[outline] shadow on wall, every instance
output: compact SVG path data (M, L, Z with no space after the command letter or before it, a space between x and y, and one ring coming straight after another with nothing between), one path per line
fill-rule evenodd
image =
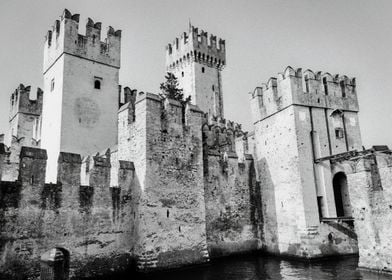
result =
M257 173L262 175L258 178L260 187L260 194L262 206L261 209L263 220L263 230L261 231L263 234L262 239L264 247L268 252L273 253L279 253L279 242L278 229L276 208L275 199L275 187L272 181L271 174L266 160L267 159L263 158L256 161Z
M248 176L249 180L249 184L250 192L249 190L250 212L250 219L252 224L254 235L257 238L261 241L261 245L263 246L265 242L264 235L264 229L263 227L264 223L263 210L262 203L261 188L260 182L256 180L254 161L252 161L249 167L249 174Z

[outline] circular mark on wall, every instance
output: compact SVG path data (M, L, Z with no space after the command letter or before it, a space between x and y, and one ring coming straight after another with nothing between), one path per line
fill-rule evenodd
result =
M88 128L92 127L98 122L100 115L100 111L99 107L97 103L91 99L86 97L76 98L74 105L74 112L76 116L77 122L83 127L88 127Z

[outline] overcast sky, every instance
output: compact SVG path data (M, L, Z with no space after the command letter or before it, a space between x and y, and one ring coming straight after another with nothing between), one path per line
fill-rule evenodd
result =
M66 7L73 13L81 13L80 31L84 32L87 17L103 23L104 31L109 24L122 31L122 66L120 72L120 84L144 91L157 92L165 70L165 45L187 30L189 18L194 26L226 39L227 66L223 71L223 87L226 118L244 124L244 128L251 129L251 120L248 92L278 73L283 71L287 65L329 72L333 74L345 74L350 77L357 77L357 90L359 98L361 127L363 142L366 147L376 144L387 144L392 147L391 113L392 95L392 1L387 0L313 1L308 0L266 1L226 1L222 0L190 1L179 0L167 1L160 0L120 1L51 0L41 1L0 0L0 25L2 29L0 40L0 133L6 130L8 121L9 95L20 83L31 85L34 91L42 85L42 67L44 35Z

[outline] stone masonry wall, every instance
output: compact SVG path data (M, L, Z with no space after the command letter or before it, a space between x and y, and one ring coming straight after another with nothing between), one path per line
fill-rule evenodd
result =
M122 112L120 120L129 124L128 136L120 135L119 145L118 149L122 156L128 157L134 161L141 184L141 196L139 204L139 218L138 241L135 253L138 260L137 265L139 270L147 271L159 269L176 267L208 261L208 255L206 239L203 173L202 140L201 130L202 118L202 112L192 105L182 106L179 102L172 100L163 100L157 95L142 92L138 94L134 110L135 118L127 118L132 115L132 105ZM128 151L121 146L130 147Z
M256 184L256 179L253 158L248 152L248 143L247 134L241 130L241 126L225 119L212 117L204 120L203 129L204 186L205 192L207 237L208 249L211 258L254 251L261 248L263 237L260 186Z
M249 158L240 164L236 155L232 155L225 159L219 154L211 153L207 155L207 164L205 167L205 188L206 220L208 249L211 258L241 253L246 253L260 249L262 240L262 224L261 201L259 185L256 185L254 171L253 158Z
M392 220L392 157L390 152L380 153L376 152L359 159L354 158L346 161L341 164L347 176L348 185L353 217L355 218L355 230L358 236L359 258L359 267L380 272L392 273L392 235L390 227Z
M0 255L1 265L0 274L5 275L10 278L17 278L21 275L34 278L39 276L39 264L40 256L46 251L55 247L63 248L70 253L70 277L95 276L120 271L129 267L134 246L136 231L133 227L137 218L134 205L137 200L138 183L135 176L134 168L131 163L122 161L119 165L119 180L117 188L109 188L110 176L110 159L103 156L94 157L89 168L89 179L90 185L81 186L80 181L81 160L79 155L65 153L61 153L59 159L58 184L45 184L46 152L43 150L23 147L21 154L19 180L14 182L1 182L0 205Z
M306 258L315 258L333 255L352 254L357 252L357 242L353 229L344 224L334 223L320 223L318 216L316 193L316 188L313 177L312 162L310 151L306 152L305 147L310 145L310 133L305 135L303 126L310 126L309 122L301 123L302 114L305 122L309 115L309 110L290 106L276 114L256 124L255 136L256 146L255 164L258 171L261 188L261 195L263 206L264 233L266 250L271 253Z

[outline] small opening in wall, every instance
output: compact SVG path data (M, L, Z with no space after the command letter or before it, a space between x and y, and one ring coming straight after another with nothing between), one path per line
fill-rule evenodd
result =
M170 213L168 209L167 210L167 218L169 218Z
M305 83L306 93L309 93L309 79L307 75L305 77Z
M340 84L342 95L342 97L346 97L345 86L345 85L344 81L341 81Z
M203 66L202 68L202 73L206 72L205 71L205 68Z
M99 80L95 80L94 83L94 88L97 89L101 89L101 81Z
M212 91L215 91L215 87L216 86L212 85Z
M181 226L178 227L179 232L181 232Z
M327 79L325 76L323 79L323 83L325 95L328 95L328 90Z
M343 128L337 128L336 127L335 132L336 139L340 139L344 138L344 133Z
M30 184L33 185L35 180L33 179L35 179L34 176L35 175L32 175L30 180Z
M317 200L318 208L319 218L321 219L323 216L322 212L323 202L323 197L321 196L317 196Z
M184 77L184 72L181 73L182 77Z
M54 77L51 81L51 86L50 87L52 92L54 89L55 84L55 80Z

